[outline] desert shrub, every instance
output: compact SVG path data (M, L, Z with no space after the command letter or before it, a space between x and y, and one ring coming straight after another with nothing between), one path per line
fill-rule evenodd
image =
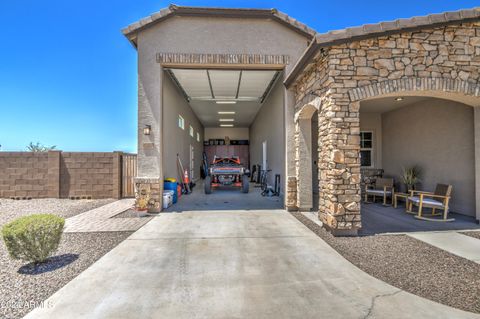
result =
M36 214L19 218L5 225L2 229L2 236L10 256L14 259L18 259L30 262L44 262L52 253L56 251L59 245L65 221L63 218L48 214Z

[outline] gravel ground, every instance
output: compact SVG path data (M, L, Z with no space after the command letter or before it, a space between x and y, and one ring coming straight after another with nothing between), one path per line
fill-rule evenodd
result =
M460 233L471 237L473 237L479 239L480 239L480 231L473 231L469 232L462 232Z
M480 265L404 235L389 236L345 237L335 237L300 213L291 213L296 218L324 240L344 257L359 268L371 275L394 286L414 294L449 306L476 313L480 313Z
M21 318L33 308L24 303L38 305L43 301L75 277L109 251L129 236L133 232L105 232L103 233L67 233L63 234L62 240L58 251L48 262L36 268L19 261L14 261L10 259L4 245L0 245L0 294L1 298L0 309L0 318ZM42 304L47 307L52 305Z
M0 226L1 226L19 217L27 215L42 213L50 213L62 217L67 218L107 204L116 200L112 199L86 200L55 199L50 198L48 199L16 200L6 199L0 199Z

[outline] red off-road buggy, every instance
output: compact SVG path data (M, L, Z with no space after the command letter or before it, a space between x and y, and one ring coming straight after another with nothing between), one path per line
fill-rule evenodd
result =
M209 173L206 177L204 186L205 188L205 194L211 194L212 188L222 186L229 186L240 187L243 193L248 193L249 189L249 180L247 175L248 171L240 162L239 156L228 157L222 158L215 156L213 162L209 169Z

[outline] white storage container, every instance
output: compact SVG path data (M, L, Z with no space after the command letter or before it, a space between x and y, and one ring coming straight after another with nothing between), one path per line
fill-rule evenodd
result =
M172 190L167 190L163 192L163 208L165 209L171 206L173 202L174 191Z

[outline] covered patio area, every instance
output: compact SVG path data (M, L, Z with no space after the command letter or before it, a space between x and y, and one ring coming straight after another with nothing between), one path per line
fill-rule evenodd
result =
M365 236L392 233L407 233L412 232L435 231L460 230L465 230L480 229L480 225L476 221L474 217L451 212L449 216L455 219L455 221L446 223L440 222L431 222L414 218L414 216L405 212L405 206L403 203L396 208L392 206L383 206L379 201L378 203L362 204L361 209L362 227L358 233L361 236Z
M480 228L476 216L475 149L474 107L463 102L459 96L446 96L439 98L441 94L408 92L394 94L366 99L360 103L360 144L361 190L362 195L361 212L362 227L358 235L369 235L385 233L399 233L425 231L463 230ZM408 196L411 200L413 213L407 213L405 205ZM394 194L400 199L398 208L394 208ZM415 177L407 185L409 172L414 171ZM411 194L412 189L423 192L431 192L420 195L420 193ZM375 196L366 197L365 193L376 196L377 202L371 203ZM421 196L423 207L418 203ZM416 214L419 210L423 210L421 215ZM444 211L449 213L443 217Z

